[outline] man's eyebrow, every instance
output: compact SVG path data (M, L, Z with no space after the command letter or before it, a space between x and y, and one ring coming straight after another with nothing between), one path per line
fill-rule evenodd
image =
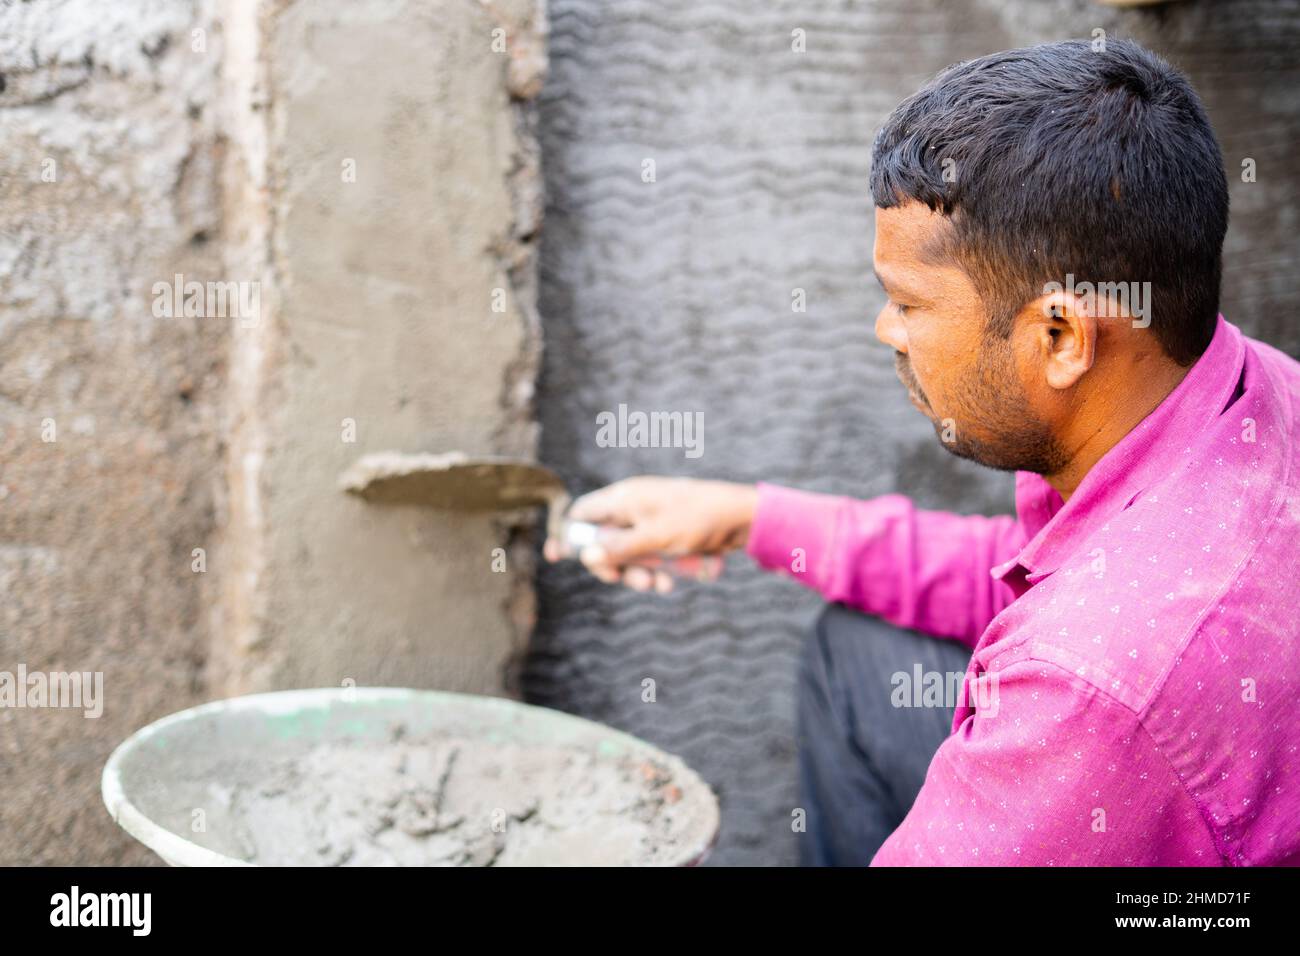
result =
M913 294L911 289L904 284L887 282L878 270L873 265L873 273L878 283L887 294L892 295L899 293L906 295Z

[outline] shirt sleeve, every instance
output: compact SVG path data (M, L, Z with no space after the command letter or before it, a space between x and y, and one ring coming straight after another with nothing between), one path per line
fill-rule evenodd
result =
M983 688L970 691L971 703L980 705L938 749L910 812L873 858L871 866L936 865L1125 866L1221 865L1223 861L1201 812L1134 712L1053 662L1024 660L982 676Z
M895 494L864 500L805 491L759 482L757 505L745 551L761 566L799 581L828 599L863 610L898 626L954 639L973 647L988 624L1014 597L1012 590L989 573L996 566L1014 557L1027 541L1022 526L1014 516L967 516L917 509L909 498Z

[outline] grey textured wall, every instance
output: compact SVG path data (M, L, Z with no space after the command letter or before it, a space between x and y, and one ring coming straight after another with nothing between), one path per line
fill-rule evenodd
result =
M1300 5L1295 2L1184 2L1146 11L1116 11L1082 0L885 0L835 3L662 0L552 0L551 75L540 105L548 203L542 247L540 303L546 348L539 393L543 457L580 492L639 472L756 480L865 497L898 489L926 505L987 512L1011 509L1011 479L950 458L906 400L871 326L882 300L870 278L872 223L866 182L873 131L896 102L949 62L1005 48L1105 31L1146 41L1188 71L1205 98L1224 148L1234 203L1223 308L1230 321L1297 356L1300 328L1294 315L1300 173L1290 154L1300 134ZM569 565L542 569L539 622L524 676L528 698L615 724L681 754L720 791L724 831L713 864L793 863L793 698L796 654L820 602L798 585L759 573L744 556L732 556L724 581L661 598L604 587ZM704 455L688 460L680 449L599 448L595 416L622 403L639 409L705 413ZM1258 180L1244 184L1237 173L1245 156L1257 160ZM794 288L807 290L807 314L790 310ZM791 52L791 30L807 33L807 53ZM642 161L655 159L657 182L642 182ZM656 702L642 702L642 681L655 680Z

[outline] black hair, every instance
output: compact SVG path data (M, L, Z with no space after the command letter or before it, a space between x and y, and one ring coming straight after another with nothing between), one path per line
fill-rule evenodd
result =
M1188 366L1208 347L1218 316L1223 241L1228 219L1227 183L1219 146L1199 98L1185 77L1161 58L1131 40L1057 42L997 53L949 67L895 109L874 139L870 184L875 204L885 209L916 200L947 216L953 227L944 253L960 261L992 312L987 332L1008 337L1016 311L1042 294L1047 282L1150 282L1150 328L1170 358Z

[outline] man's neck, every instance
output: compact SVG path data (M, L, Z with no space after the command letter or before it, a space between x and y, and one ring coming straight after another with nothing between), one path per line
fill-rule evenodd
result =
M1071 423L1062 443L1073 451L1068 463L1056 473L1044 476L1066 502L1094 465L1164 401L1190 371L1191 366L1182 367L1164 357L1144 353L1136 355L1121 369L1113 370L1108 380L1095 388Z

